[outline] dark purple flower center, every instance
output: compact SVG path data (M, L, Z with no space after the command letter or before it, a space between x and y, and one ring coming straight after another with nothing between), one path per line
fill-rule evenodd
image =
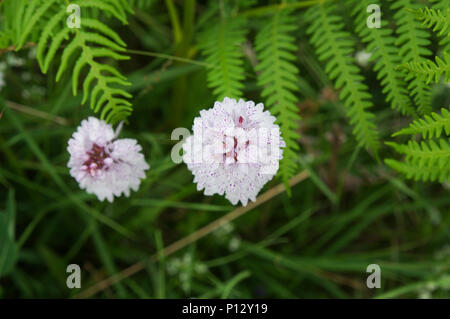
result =
M101 170L103 169L108 170L109 166L105 164L105 160L109 159L110 158L108 154L106 153L105 148L94 143L91 150L86 153L90 157L82 164L84 165L91 176L95 176L97 171L97 170Z

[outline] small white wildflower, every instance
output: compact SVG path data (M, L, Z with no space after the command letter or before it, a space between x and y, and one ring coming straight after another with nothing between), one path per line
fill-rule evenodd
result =
M234 227L233 224L229 223L225 223L227 224L224 224L221 228L225 234L229 234L233 232L234 231Z
M221 238L226 237L234 231L234 227L233 224L229 223L226 223L224 224L214 232L214 236L218 237L216 238Z
M196 273L201 274L203 274L207 272L208 271L208 267L205 264L201 263L197 263L194 268L196 272Z
M276 174L282 154L281 148L285 146L278 125L274 124L276 119L268 111L264 111L263 103L256 104L253 102L226 98L221 102L216 102L213 108L200 111L200 117L195 118L193 128L193 135L189 136L183 145L183 160L192 172L198 190L204 189L204 194L208 196L216 194L224 195L235 206L240 200L245 207L249 199L255 201L257 195L263 186Z
M30 48L28 52L28 59L33 60L37 57L36 56L37 50L35 46L34 46Z
M432 297L432 295L430 291L426 290L421 290L420 292L419 290L418 297L420 299L431 299Z
M169 262L169 263L166 264L167 271L169 275L175 275L177 271L177 268L175 268L174 264Z
M369 52L369 53L363 50L362 51L358 51L355 56L356 63L361 66L363 67L367 67L369 63L372 53Z
M168 273L171 275L174 275L179 272L182 266L182 263L180 259L178 258L173 258L166 263Z
M190 264L192 261L192 256L189 254L185 254L183 258L183 261L182 261L184 265Z
M431 282L430 282L426 284L426 289L430 290L428 291L433 291L437 289L437 287L435 283Z
M241 245L241 240L239 236L236 236L232 237L229 243L228 249L233 252L237 250L238 250Z
M149 169L149 165L145 161L144 156L140 153L142 149L135 139L116 139L122 126L120 124L115 133L112 126L103 121L90 116L87 120L83 120L77 130L68 142L68 150L70 157L68 164L71 176L75 178L82 189L86 189L87 193L94 193L101 202L106 198L111 203L114 196L120 197L122 193L128 197L130 193L130 189L137 191L139 187L141 179L145 178L145 170Z
M25 64L25 60L22 58L17 56L12 53L8 54L7 53L6 62L7 64L14 67L20 67L24 65Z

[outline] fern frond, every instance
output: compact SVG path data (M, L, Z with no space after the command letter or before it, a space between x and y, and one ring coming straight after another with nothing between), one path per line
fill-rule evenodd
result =
M431 180L448 181L450 176L450 146L449 142L450 128L450 113L447 109L442 109L442 114L433 113L411 123L409 127L405 128L394 134L394 136L403 135L412 135L411 139L405 144L399 144L392 142L385 143L390 146L397 152L405 157L403 161L399 161L392 159L386 159L385 162L394 169L404 174L409 178L413 178L417 180ZM423 139L420 143L416 141L414 135L421 134ZM437 141L433 140L435 137Z
M428 84L431 82L439 82L444 75L444 81L449 82L450 80L450 55L445 53L442 59L436 55L435 59L436 63L431 60L425 59L414 61L401 65L399 68L411 74Z
M381 5L377 1L371 0L358 0L354 8L353 15L356 15L356 30L363 40L367 45L366 51L372 52L371 60L375 61L374 70L378 72L378 79L380 79L383 90L387 97L387 101L391 103L392 108L400 112L404 115L413 115L416 113L412 106L408 93L406 89L406 84L400 71L396 69L397 65L401 63L401 59L398 54L398 50L395 44L395 39L392 35L392 30L387 27L387 22L382 20L381 28L367 28L367 15L366 8L371 4L376 4Z
M414 164L417 164L421 167L433 167L437 165L441 168L445 166L449 166L450 162L450 146L447 138L440 138L437 143L433 140L418 142L411 140L406 144L397 144L393 142L387 142L386 144L394 148L398 153L406 155L405 160L410 162Z
M429 56L433 53L427 48L431 43L430 38L430 34L420 22L416 20L414 15L408 10L415 10L420 6L411 0L392 0L393 2L391 8L395 11L394 18L397 25L396 32L398 36L396 41L396 45L401 47L400 48L399 54L406 60L405 62L411 61L417 57L424 57Z
M421 134L425 138L432 138L434 137L439 138L443 132L447 135L450 135L450 112L442 107L440 114L434 112L429 115L427 115L422 119L418 119L412 122L408 127L397 132L392 136Z
M445 10L445 9L450 7L450 0L428 0L432 5L433 8L437 10Z
M431 91L430 86L426 84L423 80L414 76L413 74L405 74L405 80L409 82L408 89L411 93L414 98L414 101L418 108L419 115L424 115L429 114L432 110L432 104Z
M450 31L450 8L446 8L445 10L442 10L425 7L426 8L421 8L415 11L416 17L420 21L429 28L438 33L439 36L445 35L448 36Z
M350 34L344 30L344 25L341 18L333 13L335 9L335 4L328 2L309 8L304 18L307 18L310 24L307 33L312 34L311 41L316 48L316 52L320 60L326 60L326 71L330 79L334 80L336 89L341 89L340 98L345 104L350 122L354 127L353 131L359 143L376 154L379 147L379 140L378 131L374 122L374 114L369 111L369 108L373 106L368 88L363 82L364 79L351 57L354 50L354 42Z
M34 0L29 2L24 13L23 20L27 22L22 24L22 31L20 39L16 50L19 50L24 45L26 40L30 34L33 28L36 24L57 0L50 0L43 2L39 0Z
M243 63L243 54L241 46L245 40L246 31L244 21L240 19L223 19L220 24L215 25L203 32L198 45L204 56L206 57L205 62L208 63L207 70L207 74L208 86L213 88L213 94L221 101L224 97L237 98L242 97L243 81L245 78Z
M11 45L17 46L20 40L21 34L22 33L21 28L22 24L20 19L22 16L26 6L26 0L16 0L12 1L6 1L0 2L1 8L0 8L5 17L10 17L8 18L2 19L1 27L2 31L2 48L5 48Z
M401 65L413 61L418 58L424 58L429 56L433 53L427 48L430 44L430 34L420 22L415 19L415 15L408 10L414 10L419 8L419 5L410 0L393 0L391 8L395 11L394 18L397 24L396 32L397 36L396 44L400 49L398 53L401 58ZM412 94L419 113L423 115L431 112L431 89L423 81L411 75L405 74L405 80L409 82L408 89Z
M448 172L448 168L450 167L450 146L448 138L441 138L436 142L432 140L426 141L422 141L421 143L411 140L406 144L399 144L392 142L387 142L386 144L394 148L399 153L405 155L405 164L416 168L431 169L436 171L436 177L441 176L443 172Z
M79 4L81 9L86 8L93 8L99 10L98 12L108 13L114 17L119 20L124 24L127 24L126 14L125 10L131 10L128 5L125 1L126 9L124 7L124 2L120 0L101 0L103 1L95 0L79 0L71 3Z
M265 99L267 105L277 117L286 146L283 152L283 158L280 164L280 174L285 184L288 184L289 179L296 173L298 167L296 159L299 148L297 142L300 136L297 132L298 128L297 122L300 118L297 105L298 99L294 93L299 90L296 84L299 80L298 75L299 71L294 62L297 59L294 53L297 49L295 42L295 38L290 34L298 28L295 22L295 18L285 11L277 11L259 32L256 37L255 44L255 48L259 62L255 69L259 73L258 78L258 84L263 87L262 95Z
M450 167L444 167L440 169L425 167L420 167L419 165L408 162L403 162L392 159L386 159L385 162L386 164L395 170L405 175L409 179L413 179L416 181L435 181L444 182L450 180Z
M432 8L436 10L440 10L444 11L450 8L450 0L428 0L433 3ZM439 44L443 49L444 52L450 52L450 37L448 36L444 36L441 40Z
M126 86L130 84L118 70L109 65L100 63L99 59L106 57L115 60L122 60L130 58L123 54L125 45L117 33L97 19L90 19L89 15L82 17L80 29L71 29L67 27L66 22L67 16L65 2L58 0L47 0L43 6L40 0L31 0L26 8L23 21L29 21L23 24L23 32L19 44L19 48L25 43L31 30L36 27L37 23L48 10L56 10L51 18L46 22L39 35L36 54L38 62L43 73L47 72L59 49L64 46L56 77L56 81L60 80L63 74L67 72L74 59L75 61L72 73L72 84L73 94L77 95L80 78L83 70L87 67L87 74L83 84L83 97L82 104L86 103L90 96L90 106L95 113L100 112L100 117L108 122L115 123L126 118L131 112L132 108L129 100L132 96L123 89L116 86ZM109 14L122 22L126 24L126 11L131 10L127 2L122 0L81 0L72 2L87 10L93 10Z
M154 0L128 0L130 5L132 8L147 9L152 5L153 1Z

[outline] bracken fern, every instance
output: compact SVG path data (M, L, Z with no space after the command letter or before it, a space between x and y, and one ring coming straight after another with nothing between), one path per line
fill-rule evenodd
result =
M443 132L447 135L450 135L450 112L442 107L440 114L433 112L429 115L427 115L422 119L418 119L412 122L409 127L403 129L393 134L392 136L421 134L425 138L432 138L434 137L439 138Z
M357 139L361 145L377 154L379 146L379 137L378 131L374 122L374 114L368 110L373 106L371 99L372 95L368 92L368 88L363 82L364 78L360 73L359 68L354 64L354 60L351 56L354 51L355 44L350 34L344 30L344 24L341 17L333 13L336 7L334 3L327 2L316 5L308 10L305 17L309 20L310 26L306 32L313 35L310 40L316 48L316 51L320 60L327 61L325 70L331 79L335 81L335 88L341 90L340 97L344 102L350 122L354 127L353 131Z
M435 167L420 166L409 161L401 162L396 160L390 159L386 159L385 161L387 165L399 172L405 175L407 178L416 180L417 181L435 181L444 182L450 180L450 166L445 167L438 169Z
M439 82L443 75L446 82L450 81L450 51L448 54L445 50L442 58L436 56L434 61L427 59L421 59L417 58L416 60L401 65L400 68L416 78L427 83L433 82ZM448 7L443 15L439 9L420 8L414 11L417 19L423 22L428 28L432 28L434 32L439 32L439 35L444 36L448 38L450 35L450 10Z
M443 58L436 56L435 58L435 62L426 59L418 61L409 62L401 66L401 69L406 70L408 73L413 75L420 80L428 84L431 82L439 82L444 75L444 81L449 82L450 80L450 55L445 52Z
M420 58L424 58L429 56L433 53L426 47L431 43L429 33L419 21L415 19L415 15L406 9L415 9L420 6L411 0L394 0L391 7L395 11L394 18L397 24L396 33L398 37L395 44L400 47L398 53L401 58L401 64L408 63ZM417 78L410 74L404 73L405 80L409 82L408 89L414 97L414 101L420 114L427 114L431 112L431 94L430 89L422 80Z
M109 122L114 123L127 118L132 109L131 104L128 100L132 95L116 85L130 85L115 67L97 61L103 58L110 58L114 60L122 60L130 58L119 52L125 52L125 44L113 30L98 19L89 18L89 13L103 12L117 19L126 25L126 11L132 11L125 0L87 0L83 1L39 0L33 0L26 3L20 14L22 23L19 27L21 36L18 42L17 51L23 46L35 28L40 26L38 22L51 11L53 15L39 31L37 42L37 59L43 73L47 73L51 64L54 60L58 49L64 46L56 77L56 81L60 80L63 74L68 70L74 55L76 56L72 72L72 80L73 94L76 95L78 90L78 84L82 70L87 66L89 70L83 81L83 104L90 98L90 106L96 113L101 111L100 117ZM76 4L80 6L82 16L80 29L67 27L66 22L69 14L65 11L68 4Z
M447 35L450 30L450 8L446 8L445 10L435 9L431 9L426 7L424 8L420 8L415 11L416 18L429 28L432 28L433 31L437 33L438 36Z
M222 19L221 22L204 31L201 35L199 41L199 47L205 57L205 62L208 63L207 70L208 70L207 77L209 87L213 88L213 94L221 101L224 97L237 98L242 97L243 82L245 75L243 65L243 54L241 45L244 43L246 31L245 28L245 21L241 19L230 19Z
M128 0L130 5L130 7L135 8L143 9L147 9L155 2L152 0Z
M366 8L371 4L376 4L380 5L379 1L369 0L357 0L352 14L356 16L356 30L364 42L368 44L366 51L373 53L371 58L375 63L374 68L378 73L378 77L381 81L383 87L383 91L387 96L387 101L391 103L393 109L400 111L403 115L414 115L415 112L411 104L403 77L400 71L396 69L401 60L398 54L398 50L395 44L395 39L392 35L392 30L387 27L388 22L382 19L381 28L367 28L367 17Z
M436 10L448 10L446 9L450 8L450 0L428 0L433 3L432 8ZM449 52L450 52L450 37L446 36L444 36L440 42L440 46L442 47L444 51Z
M3 2L0 2L1 8L0 8L3 12L5 18L1 21L0 26L0 45L3 49L11 45L15 45L18 43L20 36L20 26L19 13L23 12L25 5L25 0L20 0L14 1L8 0ZM11 17L10 19L6 18L7 17Z
M417 180L438 180L442 182L449 180L450 164L450 146L448 138L441 138L436 142L433 140L418 142L411 140L406 144L399 144L392 142L387 142L387 145L391 146L399 153L405 155L404 163L390 159L386 160L387 164L405 174L409 178L413 178Z
M404 160L400 161L392 159L386 159L385 162L394 169L404 174L409 178L426 181L431 180L448 181L450 177L450 148L449 144L450 128L450 113L447 109L442 109L441 114L433 113L415 121L408 127L401 130L393 134L393 136L406 135L414 135L418 134L422 135L423 140L419 143L412 138L405 144L399 144L392 142L385 143L394 148L394 150L404 156ZM443 60L439 57L435 57L436 62L418 57L414 60L400 66L405 72L419 81L426 83L435 82L439 82L444 74L445 81L450 81L450 60L449 55L444 52ZM448 36L449 32L448 25L443 21L445 17L438 9L420 8L413 11L418 19L424 22L427 27L431 28L440 35Z
M300 118L297 105L298 99L295 94L298 90L298 75L299 71L294 62L296 59L295 52L298 48L295 44L295 38L290 34L298 28L295 17L284 11L277 11L259 32L256 37L255 46L259 63L255 68L257 72L260 72L258 76L258 84L263 87L262 96L265 98L266 104L276 116L281 128L281 132L286 142L286 147L283 152L283 159L280 165L280 173L285 184L288 184L289 179L296 173L297 165L296 159L299 148L297 142L300 136L297 132L298 128L297 122Z

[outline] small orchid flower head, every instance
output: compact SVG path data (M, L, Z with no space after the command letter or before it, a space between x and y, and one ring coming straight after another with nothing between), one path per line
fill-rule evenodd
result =
M275 124L276 118L271 115L269 111L264 111L264 105L248 101L226 98L221 102L216 102L213 108L200 111L200 117L194 118L193 134L186 139L183 145L183 160L194 175L194 181L197 185L198 190L204 189L204 193L209 196L216 194L224 195L234 206L240 201L245 207L249 200L255 201L257 195L264 185L273 178L279 167L279 162L282 158L282 149L286 145L281 136L279 126Z
M70 157L68 164L71 176L79 183L81 189L85 189L88 193L95 194L101 202L106 198L109 202L113 202L114 196L118 197L123 194L128 197L130 194L130 189L137 191L139 187L141 180L145 178L145 171L149 169L149 165L145 161L143 154L141 152L142 149L135 139L117 139L121 129L123 121L119 126L115 132L111 125L94 117L90 117L87 119L83 120L77 130L68 141L68 150Z

